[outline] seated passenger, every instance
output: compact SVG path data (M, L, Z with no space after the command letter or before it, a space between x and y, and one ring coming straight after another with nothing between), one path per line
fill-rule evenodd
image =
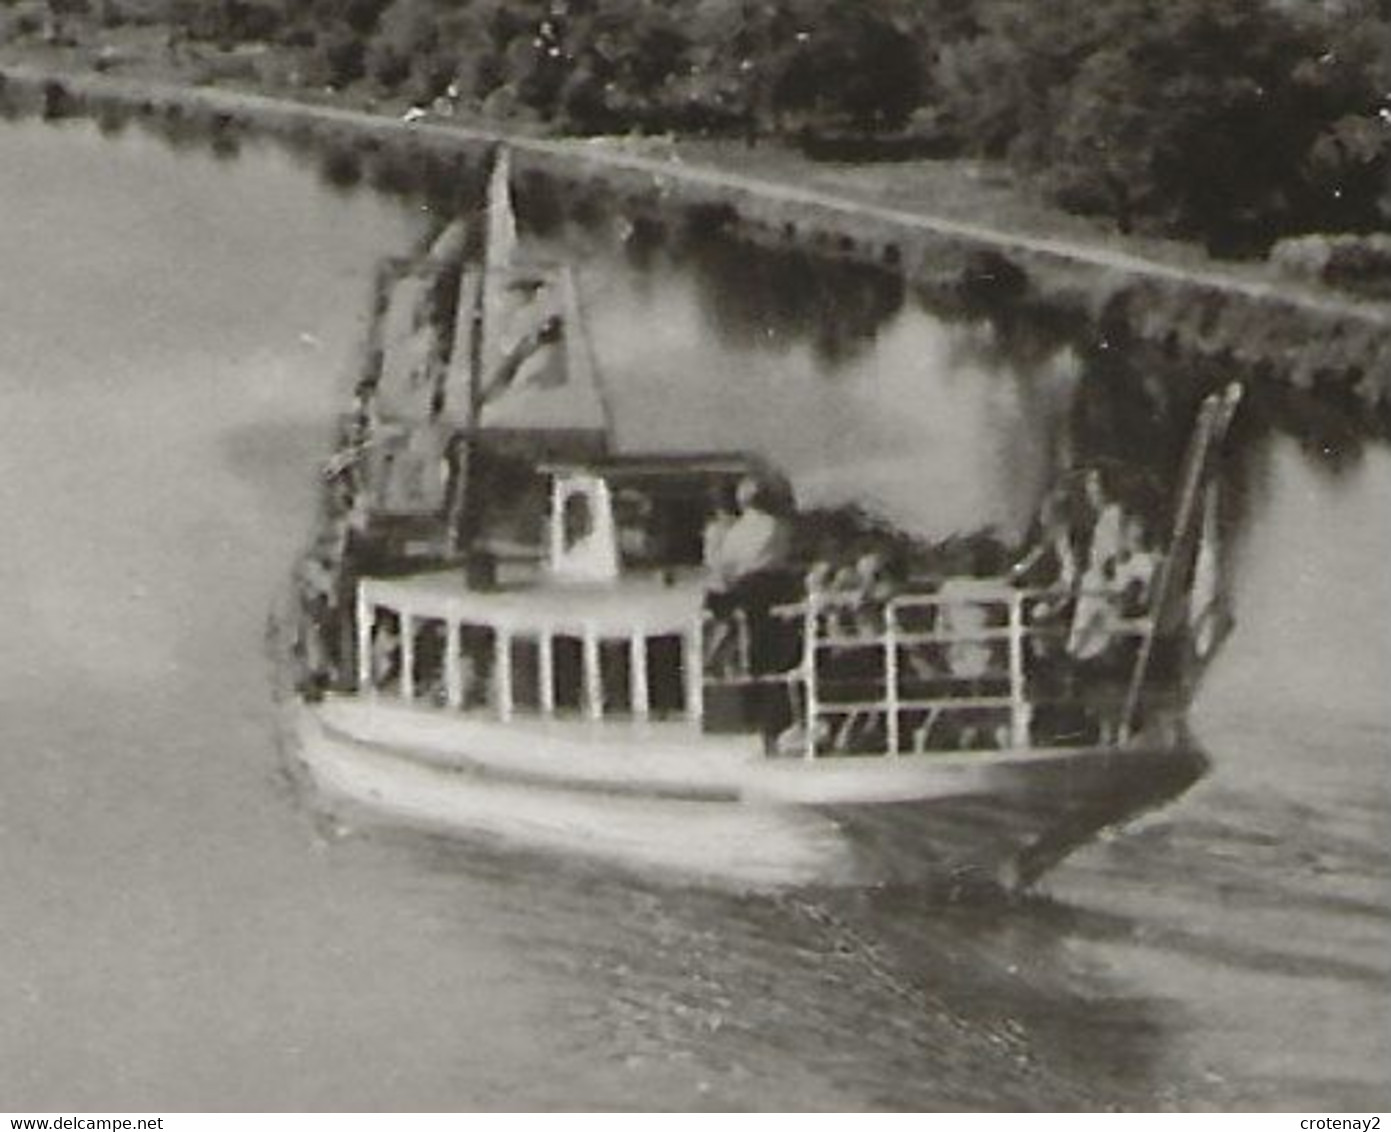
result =
M1094 469L1087 473L1084 489L1090 524L1086 570L1099 576L1108 572L1108 568L1121 551L1124 540L1124 517L1120 504L1107 494L1100 472Z
M401 675L402 641L394 618L382 617L376 623L371 634L371 672L372 686L380 690L385 690L398 684Z
M843 590L844 605L837 626L838 633L852 639L829 660L827 673L840 679L856 698L871 701L881 699L885 694L886 673L883 641L886 630L887 605L895 592L888 575L885 555L878 551L869 551L859 556L854 565L837 575L838 588ZM872 751L881 749L886 740L887 720L884 712L869 707L848 710L841 725L833 731L832 744L839 751Z
M859 576L853 567L846 566L831 573L827 582L825 602L827 608L826 621L827 631L839 636L855 636L857 631L855 614L860 586Z
M834 567L830 563L823 560L817 560L808 568L804 577L804 586L808 595L823 595L829 592L832 586L835 575Z
M1123 530L1123 541L1120 553L1116 559L1112 581L1121 613L1128 617L1142 616L1148 610L1152 585L1159 566L1160 556L1150 545L1143 523L1134 515L1126 517Z
M1025 556L1011 568L1010 576L1015 583L1034 588L1056 589L1063 592L1070 592L1075 584L1078 570L1076 549L1072 527L1068 517L1065 497L1055 492L1045 500L1040 510L1033 546ZM1040 614L1052 611L1040 608Z
M859 635L877 637L885 631L886 606L893 596L895 588L888 574L888 562L882 552L870 551L857 558L854 570L857 584L856 595L855 628Z
M1092 661L1101 658L1123 638L1121 619L1141 616L1148 610L1150 589L1158 564L1158 556L1148 548L1143 526L1135 516L1127 516L1119 522L1113 553L1102 559L1094 556L1081 583L1068 641L1068 652L1078 661Z
M974 587L970 579L951 578L944 582L939 591L939 630L957 638L950 641L945 650L947 668L952 677L963 680L976 680L988 676L996 666L992 643L984 637L989 627L987 607L978 601L972 600Z
M1101 570L1088 569L1081 580L1067 640L1066 650L1073 659L1080 661L1094 660L1102 654L1110 644L1115 615L1108 579Z

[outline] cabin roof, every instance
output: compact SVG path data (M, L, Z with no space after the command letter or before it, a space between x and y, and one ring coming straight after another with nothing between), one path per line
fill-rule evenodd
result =
M761 471L764 466L760 458L744 452L709 452L705 453L623 453L582 461L552 461L539 464L538 470L547 474L588 473L612 480L660 478L682 476L737 476Z

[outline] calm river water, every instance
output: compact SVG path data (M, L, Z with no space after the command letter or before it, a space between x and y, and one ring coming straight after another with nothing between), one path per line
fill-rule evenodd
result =
M395 835L339 835L311 821L285 781L274 741L262 636L267 611L309 523L315 468L349 384L373 261L416 240L428 219L402 201L329 189L300 161L252 146L235 159L168 145L132 128L108 137L82 124L0 123L0 598L0 1107L24 1110L615 1108L1388 1108L1391 1055L1391 700L1391 450L1374 444L1335 461L1273 428L1252 430L1242 461L1236 632L1202 693L1196 719L1215 771L1179 803L1077 854L1022 906L937 906L881 895L750 897L535 857ZM1055 455L1079 364L1063 352L1011 363L975 329L945 324L865 279L754 278L733 257L648 245L618 224L569 233L625 441L759 446L787 465L805 499L861 498L924 532L1021 523Z

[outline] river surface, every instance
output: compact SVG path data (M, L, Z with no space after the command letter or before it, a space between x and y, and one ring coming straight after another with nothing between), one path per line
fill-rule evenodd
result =
M1215 768L1185 799L1074 855L1022 904L935 905L886 894L750 896L489 847L339 830L312 819L286 781L275 740L262 638L268 609L310 524L315 470L349 386L374 260L404 250L429 224L419 205L329 186L303 161L249 144L235 157L123 130L0 122L0 625L0 1107L22 1110L625 1108L1266 1108L1353 1112L1391 1103L1391 630L1391 450L1374 442L1334 455L1272 427L1247 430L1234 568L1239 625L1203 690L1195 717ZM939 322L891 287L830 271L819 282L698 248L647 247L619 222L567 230L625 441L757 446L787 466L806 500L861 499L923 533L1023 524L1064 438L1068 399L1088 395L1075 356L1058 349L1011 361L980 328Z

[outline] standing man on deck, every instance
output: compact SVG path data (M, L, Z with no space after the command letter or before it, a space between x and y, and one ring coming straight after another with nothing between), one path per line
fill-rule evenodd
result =
M713 573L712 590L730 595L757 583L759 576L780 570L787 565L791 545L790 528L785 518L775 512L771 491L752 476L744 476L736 490L737 516L710 549L708 565Z
M741 612L746 621L749 642L747 675L755 678L780 672L796 663L797 645L795 632L771 613L774 606L800 599L799 584L788 569L792 542L791 526L773 489L748 475L738 485L736 493L738 516L708 548L711 585L706 604L717 624L716 632L722 639L731 635L730 620ZM753 708L769 748L792 719L786 688L775 684L757 686Z

